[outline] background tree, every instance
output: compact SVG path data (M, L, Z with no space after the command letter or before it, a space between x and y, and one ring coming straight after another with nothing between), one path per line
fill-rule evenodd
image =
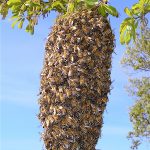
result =
M132 77L129 81L129 85L127 89L128 93L133 96L136 100L134 105L130 108L130 121L132 122L133 126L133 130L129 133L128 138L132 140L132 144L131 148L133 149L137 149L138 147L142 142L142 141L146 140L150 143L150 75L150 30L148 26L148 20L146 17L150 10L150 1L139 1L140 2L134 5L133 5L131 9L126 8L125 11L129 17L125 20L133 20L131 25L132 27L133 25L131 33L129 30L129 36L131 35L134 30L135 26L138 30L135 32L136 34L132 43L131 44L129 40L127 40L127 44L125 53L122 60L122 65L127 68L132 72ZM142 2L143 2L144 5L142 5ZM122 41L120 42L124 42L126 41Z

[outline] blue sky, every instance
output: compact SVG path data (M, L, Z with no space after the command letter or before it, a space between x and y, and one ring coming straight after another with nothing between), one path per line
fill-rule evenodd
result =
M0 83L0 142L1 150L40 150L43 148L43 144L40 138L40 134L41 130L40 123L37 118L38 110L39 107L37 102L39 89L40 77L40 73L42 68L44 55L44 45L46 41L47 36L50 31L50 27L53 25L56 15L54 12L48 18L44 20L40 19L39 24L35 29L35 35L31 36L23 30L20 30L16 28L12 30L11 27L11 23L8 18L4 21L0 22ZM131 124L129 121L129 115L128 117L129 108L133 103L132 97L128 97L124 87L127 83L127 77L120 64L121 59L125 49L125 47L121 46L119 42L119 25L125 16L122 9L126 6L130 7L134 3L138 1L136 0L128 1L124 0L120 1L121 3L117 0L110 0L111 4L117 8L120 14L119 19L111 18L111 24L116 36L116 46L115 50L116 54L113 54L112 68L112 72L113 88L109 97L109 102L104 117L104 126L102 130L102 137L99 141L96 148L103 150L130 150L130 143L126 137L131 128ZM150 150L150 145L145 143L139 147L139 150Z

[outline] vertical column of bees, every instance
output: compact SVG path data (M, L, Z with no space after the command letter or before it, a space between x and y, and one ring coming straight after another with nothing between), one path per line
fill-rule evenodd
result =
M94 150L97 142L100 135L103 122L103 115L108 99L107 95L110 91L111 79L110 80L111 62L111 58L114 47L114 37L108 21L97 13L97 11L90 11L84 10L81 12L77 12L64 18L58 18L55 25L53 26L52 30L47 39L45 50L45 55L44 66L41 75L41 93L39 101L40 107L39 119L41 120L44 130L42 136L47 150Z

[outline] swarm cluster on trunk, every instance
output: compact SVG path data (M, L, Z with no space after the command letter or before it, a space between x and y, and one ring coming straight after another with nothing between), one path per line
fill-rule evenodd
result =
M92 11L82 10L84 11L74 13L66 17L57 19L57 20L50 33L47 39L45 50L45 55L44 66L41 75L41 93L39 101L40 109L39 117L44 129L42 136L46 150L94 150L97 142L100 135L103 122L103 113L105 109L108 98L107 96L110 91L111 79L110 80L111 66L111 59L114 46L114 37L111 28L107 19L101 16L96 11Z

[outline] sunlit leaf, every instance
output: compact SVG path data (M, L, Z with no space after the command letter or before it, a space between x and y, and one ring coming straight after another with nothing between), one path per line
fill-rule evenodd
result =
M116 8L110 5L108 5L104 4L104 8L108 13L109 14L113 16L118 17L119 16L117 11Z
M75 7L74 3L70 3L69 2L68 7L69 12L73 12Z
M16 4L21 2L21 0L10 0L6 3L9 5L11 5Z
M105 9L103 5L100 5L98 8L98 10L99 14L100 14L104 17L108 16L107 15Z
M138 15L140 12L140 5L137 3L132 6L132 10L133 14Z
M21 29L23 25L25 19L24 18L19 22L18 27L20 29Z
M132 13L130 9L126 7L124 10L126 14L130 17L132 17Z
M122 32L120 34L120 43L123 44L125 43L124 34L125 36L125 31L127 30L127 26L126 25L122 28Z
M18 19L16 20L12 23L11 27L14 28L17 23L18 23Z
M51 7L53 8L57 8L59 6L62 8L60 9L66 10L66 9L63 4L59 1L55 1L53 2Z
M27 7L26 5L22 5L21 7L21 11L25 12L24 11L28 8Z
M121 33L123 29L126 24L127 26L130 21L132 19L128 17L125 19L124 19L120 26L120 31Z
M31 27L30 31L29 32L32 36L34 33L34 27Z
M9 19L12 20L18 18L18 15L14 15Z
M86 4L90 7L94 6L98 1L99 0L84 0Z
M145 8L145 13L149 13L150 11L150 4L146 6L145 6L144 10Z
M131 30L130 30L126 32L125 39L125 43L128 44L129 44L129 43L131 40Z

